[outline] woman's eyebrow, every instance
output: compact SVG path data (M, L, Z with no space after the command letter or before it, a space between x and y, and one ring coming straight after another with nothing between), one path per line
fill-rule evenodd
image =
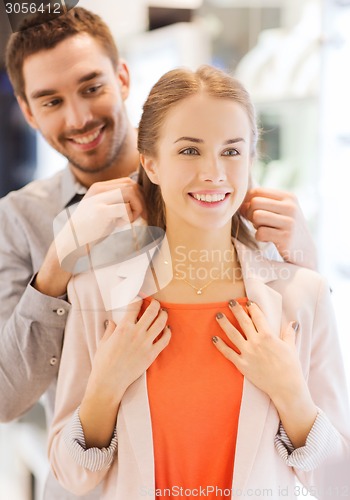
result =
M176 143L180 141L188 141L196 143L203 143L205 142L201 139L187 136L184 136L179 138L173 143ZM239 142L246 142L244 138L240 137L235 138L229 139L223 142L223 145L227 145L232 144Z
M233 144L239 142L246 142L244 138L238 137L239 138L229 139L222 144L224 145Z
M180 141L189 141L197 143L203 143L204 141L202 139L196 138L185 136L179 138L173 143L176 143Z

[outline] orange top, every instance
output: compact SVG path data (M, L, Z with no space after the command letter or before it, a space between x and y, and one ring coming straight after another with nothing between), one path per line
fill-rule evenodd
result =
M243 384L243 375L214 346L211 339L214 335L220 336L228 345L233 346L215 319L216 312L222 311L238 329L238 324L226 302L203 304L177 304L161 302L162 307L168 311L168 323L171 328L172 336L169 344L147 371L147 379L153 436L155 464L155 481L156 489L160 489L166 497L180 497L181 487L186 498L204 497L214 499L225 495L216 489L228 490L232 488L233 468L239 415ZM144 299L142 313L149 303L149 299ZM246 304L247 298L237 299L242 305Z

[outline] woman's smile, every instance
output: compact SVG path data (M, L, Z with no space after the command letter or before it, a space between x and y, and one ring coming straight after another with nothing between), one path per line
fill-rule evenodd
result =
M190 192L189 195L195 204L208 208L213 208L224 205L232 193L225 191L214 191L204 190L206 191L194 192Z

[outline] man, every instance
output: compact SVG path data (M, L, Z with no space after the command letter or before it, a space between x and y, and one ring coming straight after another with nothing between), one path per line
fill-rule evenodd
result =
M49 179L36 181L19 191L11 193L0 202L0 224L3 232L0 241L0 421L9 421L23 414L46 392L47 400L46 409L49 422L52 415L55 387L66 319L70 306L66 298L66 289L71 273L60 266L53 240L52 224L55 217L85 194L85 198L91 198L91 203L87 204L86 221L98 220L99 224L107 228L118 222L121 205L126 204L130 221L145 213L142 198L137 185L129 176L137 170L139 162L136 146L136 132L129 122L124 104L129 92L129 76L126 64L119 60L118 52L108 28L99 17L82 8L75 8L63 16L13 34L8 43L6 55L8 72L20 107L29 125L40 131L48 143L68 159L68 167ZM246 214L258 230L257 235L261 241L271 240L275 242L281 254L293 260L293 250L300 250L294 255L300 258L313 245L296 199L284 192L260 190L251 193L244 208ZM60 488L51 477L46 494L48 500L75 498ZM303 265L314 266L312 258ZM84 498L99 498L97 493Z

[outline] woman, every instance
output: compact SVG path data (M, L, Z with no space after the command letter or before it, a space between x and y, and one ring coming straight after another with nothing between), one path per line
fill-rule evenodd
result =
M116 309L107 313L97 272L78 275L70 284L69 293L72 309L67 327L58 383L55 418L50 434L50 459L55 476L67 488L80 495L104 481L104 498L130 499L179 496L216 498L244 496L296 497L301 495L296 477L319 495L317 479L328 459L348 453L349 446L348 410L344 376L327 286L316 273L289 264L272 262L263 257L238 212L249 186L251 164L255 156L257 131L253 107L248 94L239 82L216 69L205 66L196 71L175 70L164 75L153 88L145 104L139 128L138 146L143 167L140 176L149 213L149 225L165 229L166 237L158 246L142 276L136 272L138 298L128 306L122 318L118 318ZM163 285L152 290L154 283Z

